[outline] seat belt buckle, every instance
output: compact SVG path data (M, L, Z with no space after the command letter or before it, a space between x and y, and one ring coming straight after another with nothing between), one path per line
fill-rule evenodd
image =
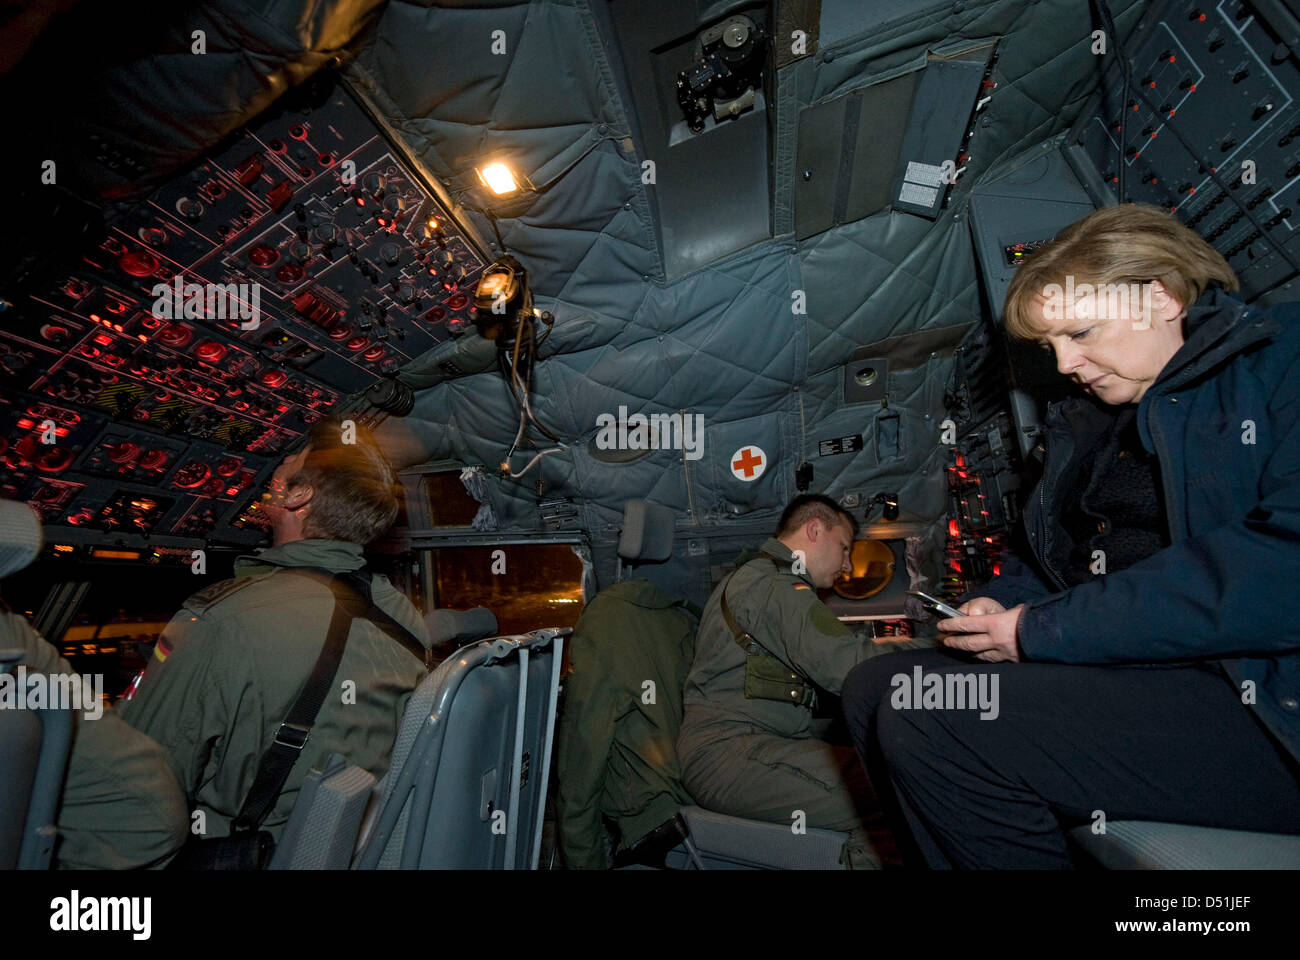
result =
M274 739L275 744L285 746L300 752L307 741L311 727L283 722L279 728Z

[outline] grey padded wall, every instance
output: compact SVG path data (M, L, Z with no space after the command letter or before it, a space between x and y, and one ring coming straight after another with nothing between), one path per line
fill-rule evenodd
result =
M60 122L53 124L43 115L41 138L51 140L66 163L67 180L112 199L141 198L220 139L271 106L274 101L343 54L370 18L377 16L385 0L211 0L178 4L160 0L143 0L88 12L85 4L55 20L60 28L81 21L85 35L98 43L85 53L64 51L80 82L76 98L60 104ZM195 54L195 32L202 31L205 53ZM63 33L64 43L81 42Z
M804 457L816 468L812 488L833 494L900 491L902 520L934 524L944 511L942 459L937 433L954 347L980 315L980 296L966 210L970 184L1068 127L1097 81L1088 4L1075 0L932 4L848 36L841 9L828 45L780 70L775 86L774 237L668 284L657 242L639 151L591 11L582 0L464 5L392 1L364 40L350 73L434 176L448 180L453 194L469 180L476 157L503 149L541 191L521 214L498 223L510 251L528 266L540 306L555 313L556 325L536 374L535 409L540 417L574 446L547 458L523 480L490 480L492 505L504 528L538 531L536 478L542 478L545 497L572 496L583 504L582 524L593 537L614 536L624 500L643 496L672 508L686 525L707 529L720 523L769 521L795 491L794 469ZM797 242L793 238L793 181L799 110L921 68L929 56L952 55L990 39L999 39L994 97L978 121L967 171L937 223L888 210ZM420 392L412 416L385 424L385 436L408 459L448 459L493 467L510 447L518 415L500 375L492 371L441 382ZM620 405L645 413L687 411L705 416L704 457L691 462L664 450L625 464L600 463L586 452L600 413L616 413ZM880 447L875 432L880 403L844 404L842 366L862 345L932 332L931 350L911 366L890 365L887 409L898 416L898 438ZM744 443L762 446L772 464L760 481L745 484L732 477L726 460ZM818 458L817 441L847 433L863 434L862 451ZM1131 31L1145 3L1111 4L1119 29ZM506 31L507 55L490 54L492 30ZM807 315L792 313L792 291L807 292ZM493 236L489 222L475 215L484 236Z

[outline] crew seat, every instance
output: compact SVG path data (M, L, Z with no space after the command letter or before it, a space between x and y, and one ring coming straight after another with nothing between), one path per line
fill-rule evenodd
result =
M70 709L48 707L39 709L0 709L0 813L0 869L48 869L52 862L57 833L56 822L64 775L70 753L74 719ZM0 650L0 674L15 674L24 652L20 649Z
M493 612L485 607L477 607L466 610L436 609L425 615L425 620L432 642L434 652L454 650L476 640L494 636L498 630L498 622Z
M535 869L538 863L564 637L571 633L568 627L539 629L523 635L483 639L464 645L426 677L411 695L395 742L389 770L381 781L335 755L309 776L275 854L271 869L452 869Z
M1104 834L1095 833L1089 824L1069 830L1069 837L1088 856L1106 869L1163 870L1300 870L1300 836L1263 833L1146 821L1115 821L1106 823Z

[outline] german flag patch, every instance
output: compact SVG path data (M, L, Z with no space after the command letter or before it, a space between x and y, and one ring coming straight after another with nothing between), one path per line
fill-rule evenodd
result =
M796 590L811 590L810 586L804 583L797 583L792 586Z
M164 662L172 651L172 645L168 639L164 636L160 636L155 645L153 656L160 662Z

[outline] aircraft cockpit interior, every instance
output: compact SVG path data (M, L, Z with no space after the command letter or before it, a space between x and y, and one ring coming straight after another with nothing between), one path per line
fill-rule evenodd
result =
M252 889L273 897L275 873L385 870L749 872L779 887L778 871L1070 870L1115 891L1094 922L1185 923L1178 933L1249 920L1260 871L1300 869L1300 621L1288 600L1300 563L1300 5L1290 0L491 0L120 0L4 0L0 20L8 223L0 242L0 867L39 879L34 929L145 932L135 901L113 913L100 880L125 876L156 900L191 889L150 871L260 871ZM1198 880L1111 888L1133 870L1206 871ZM1013 896L1052 896L1031 878Z

